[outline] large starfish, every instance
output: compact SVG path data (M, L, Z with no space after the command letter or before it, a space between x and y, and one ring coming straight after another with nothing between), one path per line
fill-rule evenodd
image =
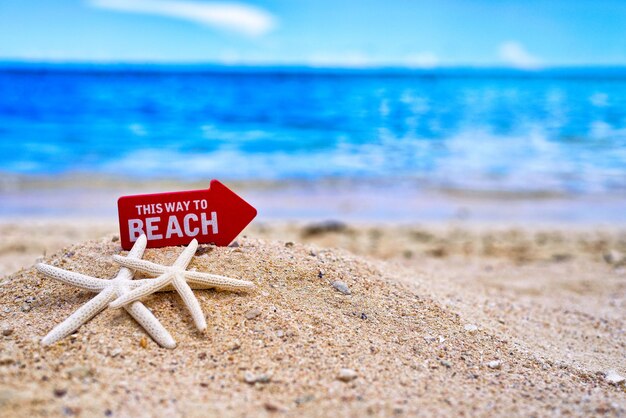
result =
M45 276L98 294L61 323L51 330L42 340L42 345L50 345L70 334L92 318L98 313L107 307L110 302L151 280L132 280L134 273L127 268L122 267L114 279L108 280L96 278L40 263L36 265L37 270ZM159 345L168 348L174 348L177 344L169 333L149 310L140 302L135 302L124 307L129 314L138 322ZM143 234L136 242L128 254L129 259L137 260L142 257L147 243L147 238Z
M199 287L238 291L253 288L253 283L223 276L186 270L198 247L197 239L193 239L187 247L179 256L172 266L166 266L139 259L114 255L112 259L122 266L154 276L159 276L152 280L143 280L147 283L121 296L109 305L113 308L118 308L155 292L171 284L179 294L190 313L198 330L203 331L207 328L206 320L199 303L194 294L188 282Z

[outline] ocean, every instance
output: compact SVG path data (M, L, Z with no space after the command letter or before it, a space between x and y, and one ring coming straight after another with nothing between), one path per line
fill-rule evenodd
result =
M99 174L141 179L162 178L273 181L340 179L363 182L410 182L424 188L564 194L626 193L626 69L575 69L526 71L462 69L426 70L338 70L295 68L261 68L134 66L3 65L0 69L0 172L3 176L22 175L45 176Z

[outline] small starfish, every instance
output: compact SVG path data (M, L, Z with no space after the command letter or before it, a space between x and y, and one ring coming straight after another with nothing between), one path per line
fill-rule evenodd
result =
M134 272L122 266L115 278L110 280L100 279L69 271L48 265L40 263L36 265L37 270L45 276L98 294L61 323L51 330L42 340L42 345L50 345L70 334L92 318L106 307L113 300L128 293L132 289L139 287L148 280L132 280ZM139 301L123 307L148 333L159 345L168 348L174 348L176 343L170 334L149 310ZM139 259L143 255L147 242L146 236L142 234L128 254L129 259Z
M254 286L252 282L222 276L186 270L198 247L198 241L194 238L187 247L179 256L172 266L166 266L142 260L114 255L113 260L125 267L158 277L151 280L141 280L147 283L121 296L109 305L113 308L118 308L155 292L171 284L179 294L190 313L198 330L203 331L207 328L206 320L202 311L200 305L187 281L196 286L207 288L215 288L235 291L248 289Z

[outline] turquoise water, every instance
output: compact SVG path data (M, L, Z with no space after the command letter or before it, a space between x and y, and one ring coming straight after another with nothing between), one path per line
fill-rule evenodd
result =
M336 178L363 181L408 181L427 187L472 190L569 193L626 192L626 69L557 70L528 72L483 70L383 71L342 71L299 69L193 67L37 66L1 66L0 71L0 171L5 174L55 175L77 173L105 174L147 178L277 180Z

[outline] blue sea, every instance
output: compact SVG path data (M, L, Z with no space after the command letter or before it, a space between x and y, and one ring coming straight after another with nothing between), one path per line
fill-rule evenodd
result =
M141 179L160 178L246 180L293 180L344 179L360 181L411 181L424 187L469 190L582 194L626 192L626 69L571 69L532 71L460 69L430 70L339 70L296 68L245 68L198 66L2 65L0 69L0 171L4 176L19 175L52 176L56 175L101 174Z

